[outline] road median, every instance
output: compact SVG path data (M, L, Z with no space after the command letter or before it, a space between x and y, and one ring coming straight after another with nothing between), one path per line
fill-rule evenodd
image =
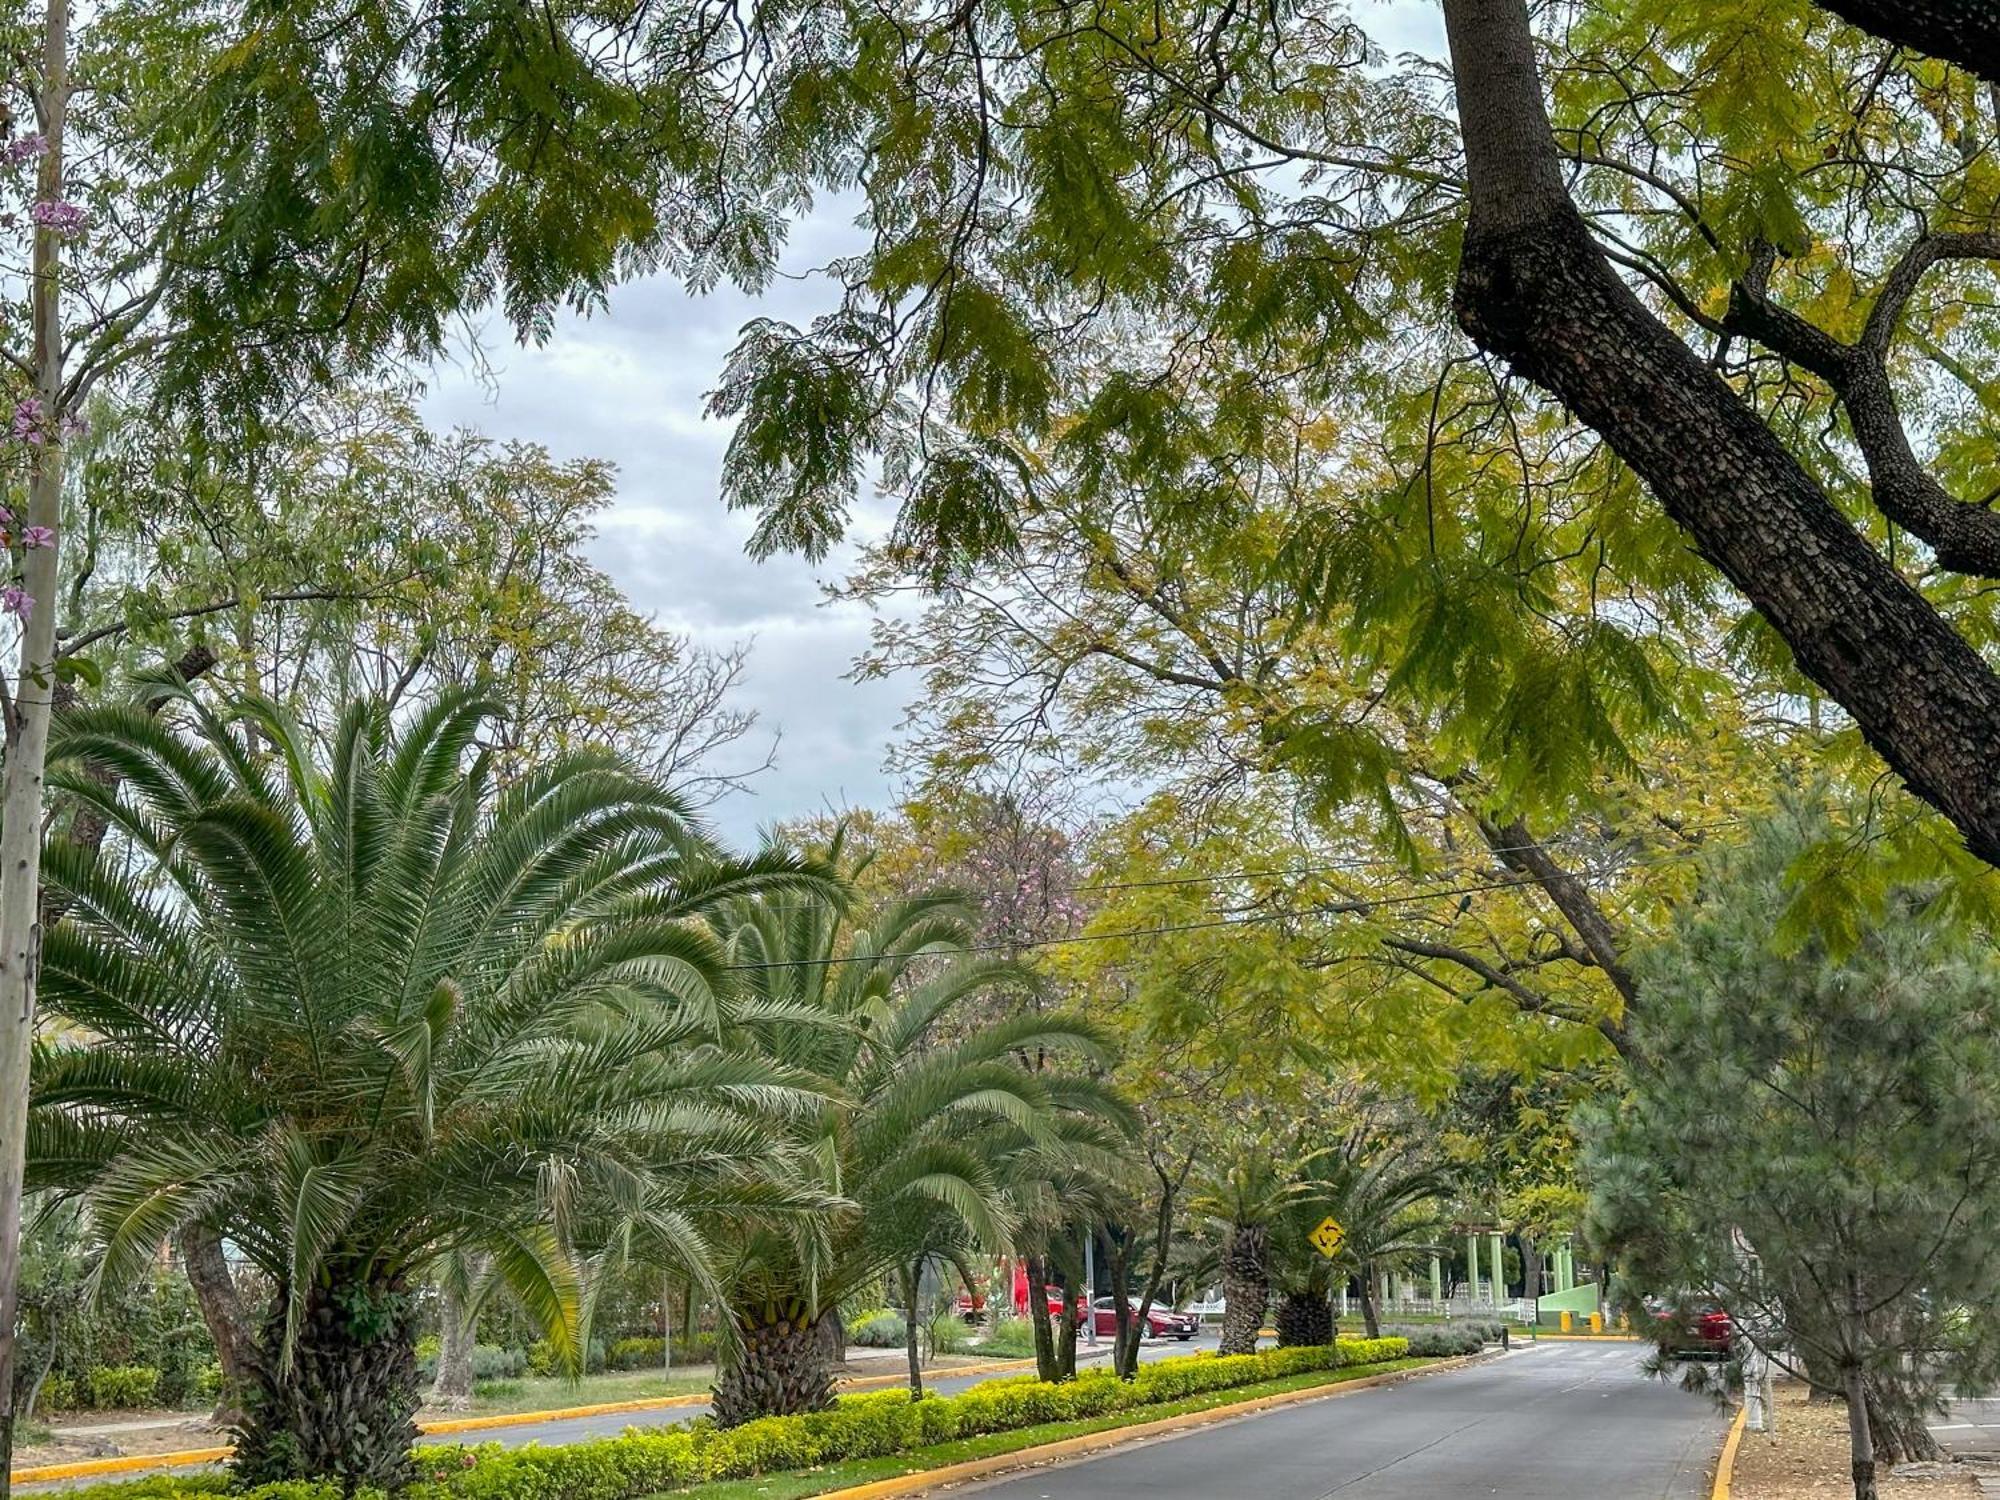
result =
M710 1398L707 1392L690 1392L674 1395L589 1404L519 1413L498 1413L418 1422L418 1431L427 1437L535 1425L548 1422L706 1405ZM198 1466L227 1460L234 1450L227 1444L161 1453L117 1455L13 1470L11 1484L26 1485L148 1472L153 1470ZM928 1370L933 1379L1016 1373L1035 1366L1033 1358L994 1360ZM862 1392L894 1387L908 1382L906 1370L891 1373L847 1378L839 1382L841 1392Z

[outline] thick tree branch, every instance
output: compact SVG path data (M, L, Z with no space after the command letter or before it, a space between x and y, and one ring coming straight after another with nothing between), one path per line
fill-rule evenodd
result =
M1548 996L1522 983L1519 979L1471 952L1453 945L1393 935L1383 939L1384 946L1400 953L1450 963L1479 977L1486 986L1504 991L1524 1013L1549 1015L1554 1018L1578 1024L1585 1024L1580 1018ZM1608 1018L1601 1018L1591 1023L1621 1055L1627 1054L1628 1042L1624 1026Z
M1947 259L2000 259L2000 233L1929 234L1917 240L1892 269L1858 339L1846 344L1769 299L1767 288L1773 257L1769 247L1758 247L1749 274L1733 287L1726 327L1755 339L1826 381L1842 402L1869 472L1873 501L1884 516L1930 546L1941 568L1984 578L2000 578L2000 514L1952 495L1930 474L1913 450L1899 413L1886 361L1902 312L1927 269Z
M1774 434L1725 381L1651 313L1604 259L1564 190L1537 72L1525 0L1444 0L1467 157L1470 205L1455 300L1459 321L1477 344L1568 404L1643 479L1664 509L1789 644L1801 670L1848 710L1867 740L1920 796L1953 820L1979 858L2000 866L2000 780L1991 771L2000 736L2000 679L1944 618L1865 541Z
M2000 84L2000 5L1991 0L1817 0L1824 9L1870 34L1956 64L1986 81Z

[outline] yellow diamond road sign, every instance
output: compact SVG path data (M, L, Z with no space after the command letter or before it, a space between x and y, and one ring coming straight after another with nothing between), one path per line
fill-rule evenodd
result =
M1344 1239L1344 1229L1332 1216L1328 1216L1311 1232L1309 1239L1322 1256L1330 1258L1336 1255Z

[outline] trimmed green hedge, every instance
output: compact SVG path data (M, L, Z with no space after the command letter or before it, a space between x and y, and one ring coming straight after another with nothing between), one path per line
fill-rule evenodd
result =
M1142 1365L1131 1382L1098 1368L1058 1386L1024 1376L985 1382L961 1394L912 1402L906 1390L847 1396L823 1413L761 1419L724 1431L705 1418L684 1426L627 1431L626 1435L557 1447L425 1446L415 1451L421 1476L401 1500L629 1500L688 1485L897 1453L961 1439L1171 1403L1201 1393L1257 1384L1298 1374L1388 1362L1406 1356L1408 1340L1387 1337L1226 1357L1203 1354ZM67 1492L66 1500L344 1500L337 1485L295 1482L230 1492L225 1474L152 1477ZM361 1491L352 1500L385 1500L377 1492Z
M692 1484L893 1454L914 1448L1048 1423L1088 1418L1314 1371L1386 1362L1406 1355L1406 1340L1388 1337L1227 1357L1200 1355L1143 1365L1131 1382L1099 1369L1057 1386L1026 1376L986 1382L959 1395L913 1402L903 1390L847 1397L824 1413L762 1419L721 1431L705 1420L683 1427L628 1432L624 1436L555 1448L422 1448L417 1455L425 1478L406 1492L406 1500L627 1500Z

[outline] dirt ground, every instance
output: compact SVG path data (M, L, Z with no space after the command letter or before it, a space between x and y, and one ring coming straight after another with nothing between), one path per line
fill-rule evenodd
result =
M1808 1404L1803 1385L1781 1385L1778 1389L1778 1433L1774 1436L1745 1432L1735 1461L1731 1500L1845 1500L1852 1496L1845 1408L1838 1403ZM1980 1494L1972 1474L1951 1464L1913 1466L1913 1471L1877 1480L1883 1500L1967 1500Z
M23 1469L103 1457L170 1452L221 1445L229 1440L208 1422L206 1413L163 1411L149 1412L129 1411L80 1415L53 1428L38 1426L27 1428L29 1442L16 1441L12 1466Z

